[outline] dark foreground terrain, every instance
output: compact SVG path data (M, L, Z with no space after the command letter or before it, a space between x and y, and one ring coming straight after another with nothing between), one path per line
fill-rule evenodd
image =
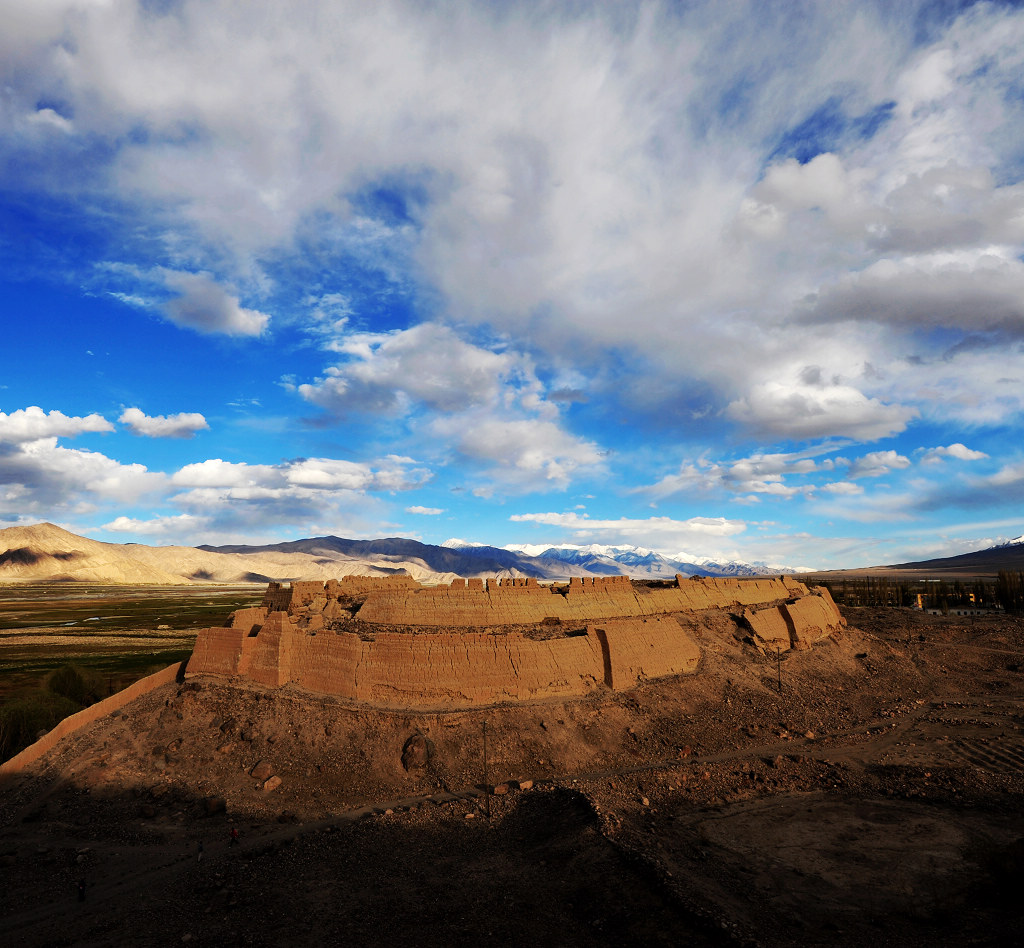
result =
M1007 617L943 618L900 610L851 610L848 630L809 651L789 653L778 665L707 620L699 635L703 658L698 675L650 682L629 693L602 692L584 700L463 712L384 712L285 689L270 691L202 678L164 687L62 742L36 766L0 785L0 929L10 945L468 945L473 944L863 946L1007 945L1020 943L1020 893L1024 878L1024 621ZM485 720L489 796L483 796Z

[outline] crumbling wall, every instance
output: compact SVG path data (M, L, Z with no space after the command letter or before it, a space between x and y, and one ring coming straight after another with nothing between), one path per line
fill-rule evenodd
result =
M241 661L244 642L248 632L239 628L210 628L199 632L186 670L193 673L201 671L210 674L229 676L242 673Z
M808 592L803 585L786 579L745 580L677 577L677 586L668 588L635 587L625 575L589 580L574 579L566 586L542 586L531 580L489 581L486 588L461 586L371 588L356 617L364 622L383 624L483 627L507 624L534 624L555 616L564 622L588 623L595 620L734 607L788 598Z
M840 630L845 624L827 588L815 589L815 594L787 603L781 607L788 616L793 628L793 647L799 649L809 648L816 642Z
M755 644L772 653L777 650L788 651L792 645L792 621L779 605L761 609L748 608L744 610L743 617L752 630Z
M177 663L136 682L119 692L61 720L57 725L37 741L16 755L0 765L0 774L12 774L20 772L43 756L63 737L105 716L157 688L176 681L181 663Z
M690 637L674 618L662 616L646 618L614 619L604 622L593 630L604 647L604 680L608 686L619 690L631 688L644 679L694 672L699 662L700 652L696 641Z
M674 617L725 608L744 615L761 647L804 648L843 625L828 591L813 591L792 580L678 579L674 587L634 586L625 576L574 582L554 589L527 579L500 582L458 581L448 586L423 587L405 577L353 580L348 577L339 582L294 584L293 589L270 588L260 609L237 611L229 627L202 631L188 666L188 674L242 675L271 688L291 683L308 690L388 707L471 707L503 702L583 695L601 683L616 689L630 688L643 679L694 672L701 656L696 642ZM364 601L356 617L366 624L415 626L425 631L403 633L380 629L369 638L326 628L324 622L345 614L356 589ZM479 630L518 624L542 625L548 618L569 629L586 626L586 634L534 639L515 631L491 634ZM287 596L291 611L267 611L266 603L282 602ZM466 628L465 632L426 631L441 626Z

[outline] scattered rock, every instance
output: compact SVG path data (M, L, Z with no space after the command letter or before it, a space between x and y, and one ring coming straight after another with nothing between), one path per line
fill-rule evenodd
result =
M263 785L263 792L271 792L276 789L281 785L282 781L281 777L275 775L266 780Z
M403 747L401 758L402 765L407 772L423 770L428 766L433 756L433 744L423 733L416 733L407 739Z
M269 778L274 775L274 768L267 760L260 760L250 771L251 776L260 781L265 781Z

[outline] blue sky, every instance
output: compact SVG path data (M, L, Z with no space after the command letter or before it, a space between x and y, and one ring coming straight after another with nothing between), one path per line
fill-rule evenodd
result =
M149 544L267 542L326 534L508 543L634 544L673 554L823 568L887 563L974 550L1024 533L1024 9L1016 3L494 3L54 0L0 3L0 310L5 358L0 376L0 527L49 520L98 539Z

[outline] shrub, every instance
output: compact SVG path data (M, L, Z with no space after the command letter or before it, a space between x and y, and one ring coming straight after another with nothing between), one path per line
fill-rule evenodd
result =
M13 697L0 708L0 760L6 760L37 740L40 731L48 731L69 715L81 710L81 706L69 698L40 689L23 695Z
M106 696L106 686L102 676L90 669L72 665L66 665L49 672L44 681L44 688L52 694L66 698L80 706L87 706Z

